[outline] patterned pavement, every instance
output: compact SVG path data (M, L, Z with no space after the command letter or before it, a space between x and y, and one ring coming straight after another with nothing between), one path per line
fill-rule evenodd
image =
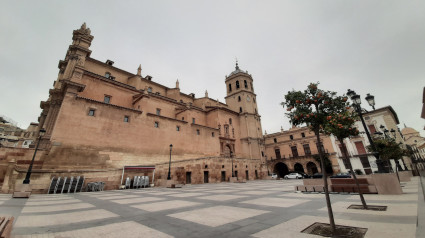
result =
M0 214L10 214L16 217L13 233L13 237L150 237L318 237L299 232L315 222L328 222L325 200L323 194L306 194L294 192L294 186L303 183L298 180L259 180L246 183L229 183L188 185L182 188L173 189L165 188L150 188L134 190L122 190L62 195L32 195L30 199L13 199L7 194L0 194ZM365 198L369 205L388 205L388 211L368 211L345 209L352 204L360 204L358 195L331 195L336 224L369 228L365 237L415 237L417 213L418 191L418 180L415 176L411 182L403 183L404 195L366 195Z

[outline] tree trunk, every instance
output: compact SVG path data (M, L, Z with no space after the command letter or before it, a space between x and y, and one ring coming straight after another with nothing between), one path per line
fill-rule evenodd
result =
M331 203L328 189L328 185L326 169L322 169L325 168L324 161L324 157L320 140L319 130L318 128L314 130L316 135L319 153L319 155L321 163L323 177L324 183L324 188L326 200L326 202L330 224L332 232L333 234L335 231L335 225L333 213Z
M367 204L366 203L362 192L360 188L359 183L357 179L356 175L353 169L350 161L349 160L348 154L344 143L343 140L343 139L338 138L339 141L342 146L341 147L343 152L344 158L344 159L348 161L350 173L351 173L355 181L360 198L364 209L367 210L368 208Z

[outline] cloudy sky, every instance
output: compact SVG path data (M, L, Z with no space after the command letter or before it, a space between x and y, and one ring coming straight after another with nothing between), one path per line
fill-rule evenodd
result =
M31 121L36 121L41 111L39 104L41 100L46 100L58 73L58 61L64 57L72 36L72 31L86 22L94 37L91 48L93 58L103 61L110 59L115 62L115 66L136 74L138 65L142 64L142 75L153 75L153 80L169 87L174 87L178 78L182 92L203 96L206 88L211 98L224 100L226 89L223 79L234 70L236 56L241 68L252 73L263 129L270 133L289 128L289 123L280 104L286 92L293 89L302 90L311 82L320 82L322 88L343 94L349 89L354 90L364 98L368 92L375 96L376 107L391 105L397 113L401 123L423 132L425 120L420 118L422 103L422 92L425 85L425 1L371 1L298 1L198 1L68 1L1 1L0 21L0 114L11 118L25 129Z

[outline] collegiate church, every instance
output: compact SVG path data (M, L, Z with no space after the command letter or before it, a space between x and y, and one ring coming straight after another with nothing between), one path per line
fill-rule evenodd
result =
M151 183L158 185L165 185L167 176L169 163L171 159L171 177L177 183L195 183L228 181L233 174L240 179L255 179L265 176L264 155L264 145L261 124L261 118L258 112L252 76L238 67L225 78L226 92L225 103L209 98L206 91L204 97L197 97L180 91L179 82L172 89L160 84L151 76L142 74L141 66L133 73L114 67L114 62L110 60L103 62L90 57L91 53L90 46L93 40L90 29L84 23L81 28L73 31L72 43L67 50L64 60L60 60L58 65L59 73L47 100L40 103L42 110L39 120L39 129L43 128L47 131L42 137L40 145L41 152L37 159L38 173L33 173L31 184L43 183L39 188L47 186L52 176L85 176L88 182L92 177L94 181L106 181L107 189L117 188L122 178L122 169L126 166L133 169L125 171L125 177L135 174L151 176ZM155 168L155 174L145 168Z

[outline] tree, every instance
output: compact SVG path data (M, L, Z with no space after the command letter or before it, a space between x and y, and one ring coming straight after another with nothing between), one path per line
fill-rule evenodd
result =
M281 103L285 108L289 112L285 114L290 120L293 125L298 125L307 124L311 130L315 133L318 147L321 164L321 168L325 168L324 159L324 152L322 149L320 138L320 133L323 132L324 125L326 125L328 116L334 115L337 110L341 105L340 102L348 99L337 96L335 92L326 91L318 89L318 83L310 83L305 91L297 91L293 90L288 92L285 96L285 101ZM328 214L332 233L335 233L335 224L329 195L327 179L327 174L323 172L324 187Z
M344 143L344 139L354 136L358 136L359 132L355 125L355 120L358 116L353 112L349 111L350 107L347 105L345 97L341 102L339 102L339 106L335 108L335 114L327 117L327 122L324 128L325 133L334 135L337 139L341 145L341 149L345 160L347 161L349 166L348 170L352 175L355 181L360 198L364 209L368 209L367 205L362 192L359 185L356 174L353 170L351 163L349 159L348 154L346 147Z
M377 151L380 155L380 158L385 161L389 162L390 159L394 159L395 163L396 162L397 166L401 166L399 164L399 159L402 159L403 156L408 156L409 154L408 150L401 148L400 145L394 139L385 137L383 138L374 137L373 140L374 143ZM372 151L372 148L369 144L366 148L368 151Z

